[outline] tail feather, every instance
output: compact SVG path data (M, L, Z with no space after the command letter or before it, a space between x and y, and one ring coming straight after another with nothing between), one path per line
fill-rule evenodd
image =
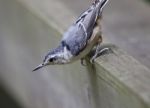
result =
M107 3L109 0L95 0L94 3L98 9L98 13L100 16L104 7Z
M103 6L110 0L96 0L92 3L95 4L96 4L96 5L100 3L102 7Z
M109 0L99 0L100 2L101 7L100 5L101 11L105 5L106 5Z

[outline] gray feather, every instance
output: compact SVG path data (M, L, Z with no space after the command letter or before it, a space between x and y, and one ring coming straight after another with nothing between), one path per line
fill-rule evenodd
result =
M90 38L92 35L94 27L96 23L96 21L99 15L100 15L100 11L102 11L101 7L102 8L105 5L106 1L109 1L107 0L98 0L98 1L96 0L95 3L93 3L91 7L81 15L80 16L77 20L68 30L64 35L62 41L63 43L64 41L71 52L72 54L76 56L77 55L84 50L85 47L86 49L87 42Z
M62 42L65 42L68 48L71 52L73 55L78 55L81 50L83 50L86 45L87 39L86 33L85 33L83 28L80 24L80 26L74 26L70 27L70 28L66 34L65 35Z

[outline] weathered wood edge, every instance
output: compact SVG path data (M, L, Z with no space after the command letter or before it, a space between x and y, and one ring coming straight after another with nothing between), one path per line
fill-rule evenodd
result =
M102 56L102 57L97 58L97 59L94 65L95 65L96 70L98 77L102 77L103 76L106 81L112 79L109 79L110 77L114 79L117 79L112 81L114 87L117 86L123 86L132 92L139 97L142 101L150 106L150 88L149 86L150 82L149 78L150 78L150 70L141 64L136 60L117 47L113 47L113 51L114 53ZM56 29L60 32L62 33L74 18L74 14L70 13L69 9L63 7L65 6L61 5L62 6L60 9L64 8L63 9L64 15L62 14L56 17L54 12L49 12L52 18L50 21L49 17L43 12L42 14L42 11L38 11L38 7L37 7L34 5L28 5L27 1L26 3L22 3L25 5L33 12L37 14L38 18L39 17L49 24L50 24ZM62 16L65 20L65 18L69 19L68 21L62 24L59 24L59 22L62 22ZM97 71L99 67L100 68L104 70L105 70L105 73L99 72ZM51 7L50 5L51 10L55 10L55 7L53 6ZM55 6L57 4L56 2Z
M141 102L148 107L150 107L150 82L149 77L150 79L150 73L149 69L141 64L136 60L118 47L117 46L108 44L109 45L105 45L105 47L107 46L111 48L112 50L113 51L109 53L97 58L95 63L94 64L94 65L93 71L97 71L96 72L98 78L103 80L109 85L113 87L114 89L119 90L120 90L126 94L129 92L133 95L141 100ZM93 66L89 66L92 67L93 67Z

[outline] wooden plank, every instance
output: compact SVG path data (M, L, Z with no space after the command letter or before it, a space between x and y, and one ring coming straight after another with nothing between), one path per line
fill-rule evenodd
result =
M90 72L92 71L95 77L94 82L97 87L95 88L98 93L97 94L98 105L102 108L150 108L150 85L149 87L150 81L150 71L136 60L132 57L128 55L123 51L117 47L113 45L104 45L110 47L114 51L110 53L100 57L96 60L96 62L93 66L91 65L90 64L88 69Z
M86 71L86 67L81 66L79 61L69 65L59 66L50 66L35 73L31 73L32 69L37 65L42 58L40 56L44 53L50 48L54 48L57 44L61 38L61 34L68 26L72 22L74 14L70 11L62 4L56 0L49 0L45 3L49 2L53 2L55 4L50 4L45 6L44 2L31 0L20 0L22 4L16 1L1 0L0 12L1 16L4 12L5 13L3 17L0 21L2 26L1 32L2 36L0 40L0 49L2 52L0 69L1 69L0 75L3 83L7 85L8 90L9 90L13 93L15 98L18 99L21 104L28 108L96 108L150 108L150 86L149 88L150 80L150 71L144 66L123 51L116 47L113 47L113 53L99 57L94 65L88 64L88 71ZM56 16L56 12L51 10L57 10L57 12L63 10L63 14ZM61 19L65 19L63 23Z

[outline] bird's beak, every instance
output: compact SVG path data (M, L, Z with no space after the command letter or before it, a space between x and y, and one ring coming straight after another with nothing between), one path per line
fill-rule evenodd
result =
M45 66L47 65L41 64L39 65L33 70L31 71L33 72L38 70L44 67Z

